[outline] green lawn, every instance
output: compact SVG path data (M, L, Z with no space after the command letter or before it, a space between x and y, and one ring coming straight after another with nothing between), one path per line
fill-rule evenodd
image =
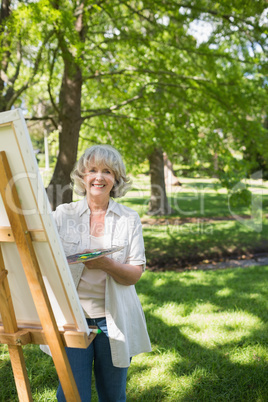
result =
M136 286L145 312L153 349L152 353L134 357L130 368L127 392L129 401L259 401L268 401L268 289L267 285L268 267L252 267L244 269L240 268L214 271L169 272L157 273L147 271ZM24 350L33 393L34 401L55 401L57 378L51 359L40 351L37 346L25 346ZM16 393L6 347L2 345L0 357L0 401L16 401ZM95 393L92 402L98 401Z
M173 215L181 218L198 217L202 218L209 217L230 217L235 214L242 215L251 214L251 201L255 203L260 201L264 212L268 205L268 184L265 182L251 180L248 184L248 193L245 193L243 187L247 183L241 183L241 194L238 187L232 195L226 189L221 187L217 179L181 179L182 186L167 187L167 193L170 205L175 211ZM149 176L141 175L133 179L133 188L119 201L138 211L141 217L146 216L150 194L150 185Z
M129 394L130 400L149 401L268 401L268 308L267 267L252 267L245 269L233 269L209 272L198 272L176 273L172 272L158 273L147 272L137 287L145 312L153 347L151 356L140 356L134 359L130 372Z

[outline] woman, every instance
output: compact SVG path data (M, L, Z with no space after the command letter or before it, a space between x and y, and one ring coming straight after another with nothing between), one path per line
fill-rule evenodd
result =
M145 257L141 223L138 214L129 208L115 202L113 198L124 196L129 187L129 180L126 176L125 167L118 151L107 145L97 145L86 150L84 154L79 160L72 176L75 191L85 196L81 201L60 205L53 214L66 255L73 254L85 250L99 248L108 248L112 246L124 246L121 250L111 255L80 264L70 266L81 304L89 325L97 325L101 331L87 349L66 348L68 356L80 395L82 402L91 401L91 386L92 366L94 360L94 368L95 380L99 401L106 402L117 402L126 400L126 385L127 371L131 361L131 357L139 353L151 351L150 341L148 335L144 315L134 285L140 278L145 268ZM58 401L66 401L60 384L57 393Z

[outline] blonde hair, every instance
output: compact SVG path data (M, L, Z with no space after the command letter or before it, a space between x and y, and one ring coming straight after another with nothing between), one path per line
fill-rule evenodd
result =
M120 154L116 149L111 146L107 145L94 145L86 150L80 158L71 174L72 183L73 181L72 187L77 195L86 195L86 191L84 181L85 172L89 167L92 161L94 160L94 164L98 165L103 164L109 168L114 173L115 177L115 183L109 195L114 198L118 198L124 196L130 187L130 179L126 175L126 170L122 158Z

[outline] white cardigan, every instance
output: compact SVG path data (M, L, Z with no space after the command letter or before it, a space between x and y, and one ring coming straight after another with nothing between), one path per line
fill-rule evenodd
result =
M112 359L114 366L119 367L128 367L130 363L130 357L145 352L151 352L151 347L146 325L145 317L139 300L134 285L128 286L122 285L118 283L109 275L107 274L105 294L105 309L108 332L111 347ZM122 245L126 246L122 250L111 255L111 258L115 259L122 263L137 265L143 265L145 270L145 264L146 264L141 222L138 214L130 208L117 203L111 199L108 208L105 218L105 248L114 245ZM59 205L53 214L66 255L77 253L89 248L90 225L89 224L90 210L88 206L86 198L80 201ZM69 266L71 271L76 288L77 288L83 271L85 267L82 263Z

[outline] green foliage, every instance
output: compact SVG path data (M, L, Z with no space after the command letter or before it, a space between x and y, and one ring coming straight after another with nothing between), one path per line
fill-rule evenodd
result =
M109 142L119 148L130 163L137 164L144 160L155 146L161 146L171 156L175 153L187 153L192 164L208 161L212 172L214 155L218 153L223 165L231 164L234 149L242 153L247 139L261 136L265 101L265 76L259 73L255 63L264 66L265 54L256 50L252 58L253 47L244 31L245 26L252 26L254 39L265 46L262 36L265 30L258 26L258 15L262 14L264 3L245 11L236 6L232 8L235 2L217 3L205 2L203 6L193 4L183 8L178 8L171 2L168 7L144 2L139 14L135 10L135 2L132 11L131 27L128 23L128 14L125 14L123 25L120 18L109 23L109 35L98 35L98 42L104 57L99 57L95 72L85 84L85 107L94 107L89 115L93 123L81 129L83 138L80 144L81 148L93 142ZM213 25L214 30L207 41L198 44L196 40L188 31L190 24L200 18ZM119 109L107 110L104 114L104 109L114 103L116 105L126 104ZM136 96L137 100L133 103L126 102ZM123 12L118 6L117 13L122 16ZM266 152L267 147L265 143L262 152ZM94 110L100 114L94 118ZM254 16L250 14L254 9Z
M28 106L28 97L26 102L22 95L31 85L36 84L43 74L44 62L43 52L45 43L49 40L49 19L46 13L47 10L43 1L27 4L23 2L16 3L11 0L10 13L6 19L1 20L0 39L1 45L0 62L2 73L0 80L0 85L2 90L0 96L0 110L8 110L14 107Z

